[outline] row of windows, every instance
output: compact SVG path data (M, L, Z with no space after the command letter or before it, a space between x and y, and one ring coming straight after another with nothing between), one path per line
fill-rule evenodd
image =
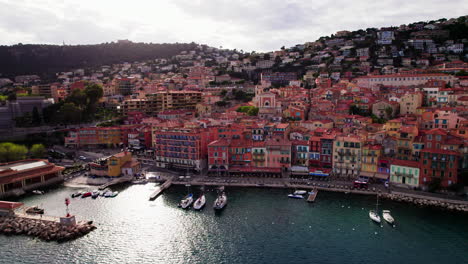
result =
M343 147L358 148L360 148L360 143L350 142L344 142L343 145ZM336 144L337 147L340 147L341 143L340 141L337 141Z
M429 80L433 79L446 80L449 78L445 76L443 77L438 76L440 77L407 77L389 78L374 78L370 79L371 82L386 81L404 81L409 80Z

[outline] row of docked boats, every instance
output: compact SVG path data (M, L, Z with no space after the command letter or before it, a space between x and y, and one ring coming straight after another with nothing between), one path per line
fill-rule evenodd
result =
M203 209L206 204L206 197L204 193L202 191L202 193L195 201L193 194L189 193L180 201L179 206L180 207L184 209L188 209L193 203L193 209L198 210L199 210ZM224 187L220 187L222 188L218 189L218 194L216 199L213 205L214 210L220 210L224 209L227 204L227 196L225 192L224 191Z
M114 192L109 189L106 189L101 191L99 190L98 190L83 192L80 191L72 194L71 195L72 198L79 198L77 197L85 198L90 197L94 199L96 199L101 196L101 197L110 198L116 197L119 193L118 191L114 191Z
M290 198L297 199L304 199L306 194L308 195L307 198L307 202L314 202L317 195L318 191L317 189L314 189L308 192L304 190L297 190L290 194L288 194L289 199Z
M179 207L183 209L188 209L193 203L193 209L198 210L199 210L203 209L206 204L206 198L205 194L201 194L195 201L193 194L189 193L191 194L186 195L179 203ZM217 197L213 205L214 210L220 210L224 209L227 204L227 197L225 193L226 192L220 192Z

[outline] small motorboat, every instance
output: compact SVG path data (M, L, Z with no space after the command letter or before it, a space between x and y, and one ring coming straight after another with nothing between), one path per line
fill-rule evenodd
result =
M195 202L193 208L196 210L200 210L205 206L206 200L205 196L203 193Z
M44 209L40 208L37 206L32 206L34 207L29 207L26 211L27 214L44 214Z
M184 209L187 209L193 202L193 195L191 194L189 194L183 198L180 203L179 206L180 207Z
M305 197L303 195L297 194L289 194L288 196L289 198L298 199L302 199Z
M95 190L94 192L93 190L91 197L94 199L98 198L100 194L101 193L97 190Z
M32 193L38 195L43 195L44 193L44 191L38 190L33 190Z
M369 216L371 219L373 221L380 224L381 223L381 219L379 215L378 215L376 211L372 210L369 211Z
M107 188L105 189L100 191L99 194L99 195L104 197L105 193L110 191L111 190Z
M72 198L80 197L82 194L82 192L77 192L72 194L71 195Z
M112 192L113 191L109 191L105 193L104 196L104 197L108 198L112 198L116 197L119 193L118 191Z
M85 198L93 196L92 195L92 193L90 192L86 192L82 194L81 197L81 198Z
M305 195L307 192L308 191L302 190L297 190L293 193L296 195Z
M384 210L382 211L384 220L388 223L393 225L395 221L393 217L391 215L389 210Z

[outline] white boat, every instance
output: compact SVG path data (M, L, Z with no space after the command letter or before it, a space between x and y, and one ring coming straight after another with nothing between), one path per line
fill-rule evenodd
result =
M103 196L106 198L110 198L114 197L118 195L118 192L113 192L109 190L110 191L106 191Z
M206 202L206 198L204 194L202 194L194 203L193 209L194 208L196 210L201 210L204 206Z
M369 212L369 216L371 219L373 221L377 223L381 223L381 219L379 215L373 210L370 210Z
M296 195L303 195L307 193L307 191L303 190L297 190L293 193Z
M298 199L302 199L305 197L303 195L297 194L289 194L288 197L291 198Z
M378 198L379 198L377 194L377 198L376 209L374 210L370 210L369 212L369 216L371 219L373 221L380 224L381 223L381 219L378 213Z
M223 192L220 193L215 201L213 208L216 210L220 210L224 209L224 208L227 204L227 197L225 193Z
M43 191L39 190L33 190L32 193L38 195L42 195L45 193Z
M394 224L395 220L394 219L391 215L389 210L383 210L382 213L383 211L383 216L384 220L390 224Z
M184 197L181 201L179 205L181 208L186 209L193 203L193 196L192 194L188 194L188 195Z
M92 193L92 195L91 195L93 199L95 199L99 197L100 191L96 190L95 189Z

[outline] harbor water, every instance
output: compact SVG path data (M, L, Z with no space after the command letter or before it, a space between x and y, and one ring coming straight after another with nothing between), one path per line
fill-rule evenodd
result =
M154 201L148 201L149 196L157 187L153 184L119 187L120 194L114 198L71 198L70 211L80 219L93 220L98 228L85 237L66 243L45 242L25 236L0 236L1 263L218 263L376 263L468 263L468 218L466 214L455 213L380 200L380 209L390 210L397 222L395 228L385 223L378 225L369 220L368 211L375 208L376 197L336 193L319 192L315 203L308 203L304 200L287 199L287 189L227 188L228 206L217 214L212 207L217 192L206 189L207 205L202 211L184 210L177 207L178 202L188 192L185 186L172 186ZM64 199L80 189L61 187L49 191L45 195L29 196L18 200L28 205L37 205L45 209L47 215L65 215ZM190 187L196 198L200 191L198 187Z

